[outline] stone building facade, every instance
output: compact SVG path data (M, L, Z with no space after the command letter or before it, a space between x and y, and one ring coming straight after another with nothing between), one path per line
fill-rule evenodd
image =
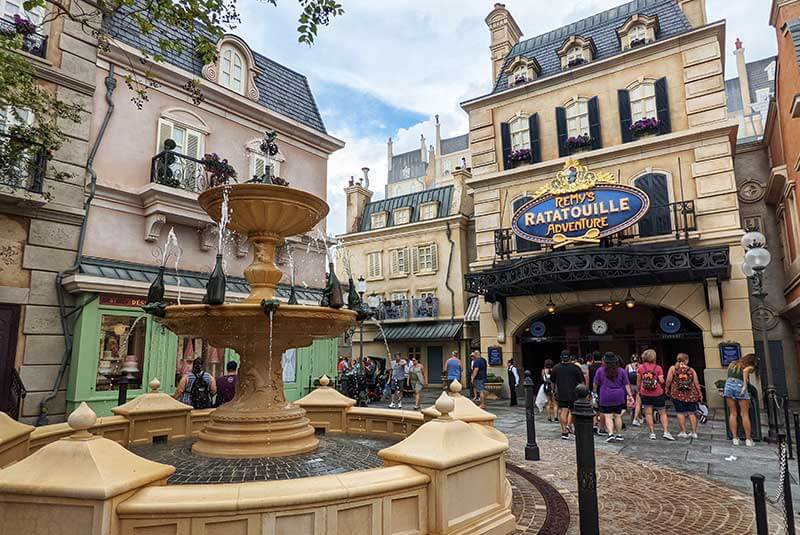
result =
M658 350L661 364L670 365L678 352L687 352L708 387L724 375L723 351L746 353L755 350L747 283L740 267L744 253L738 242L742 234L734 163L737 123L728 116L723 68L725 23L707 23L703 0L635 0L525 41L509 10L498 3L487 18L495 78L492 92L461 103L469 115L472 177L466 180L474 199L476 256L466 280L468 290L482 295L480 329L482 350L503 356L503 365L512 356L537 375L546 358L555 359L562 348L580 355L596 350L616 352L626 358L650 346ZM650 207L636 225L606 238L542 246L511 232L514 215L534 203L555 178L572 182L577 173L578 179L599 177L624 187L635 187L648 195ZM722 398L709 394L709 403L719 404Z
M96 41L75 22L64 17L49 22L43 21L44 13L21 13L21 3L5 2L0 24L5 26L15 13L40 24L37 34L26 38L22 53L33 66L42 84L63 101L79 104L84 110L79 123L65 121L61 126L68 139L57 150L45 155L37 147L30 147L35 164L25 171L24 176L0 177L0 345L0 409L19 416L22 421L34 423L43 403L54 418L63 418L66 406L64 321L62 317L71 311L72 298L64 295L64 310L59 308L59 276L74 266L85 215L84 204L90 181L91 163L86 162L92 148L90 130L94 91L105 92L102 80L98 87L95 73ZM91 12L90 7L77 0L69 7L77 12ZM8 117L3 109L0 131L5 136ZM20 403L18 377L28 393Z

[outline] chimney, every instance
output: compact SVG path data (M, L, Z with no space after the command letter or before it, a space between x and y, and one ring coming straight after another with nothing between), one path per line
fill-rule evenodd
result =
M453 189L451 210L449 215L463 214L469 216L473 215L474 211L473 197L467 193L466 181L472 177L469 170L461 168L457 168L450 173L453 181Z
M743 112L745 116L749 115L752 111L751 106L750 92L744 50L742 41L737 37L735 44L734 54L736 58L736 64L742 103Z
M707 24L706 9L705 0L678 0L678 5L693 28L699 28Z
M427 152L426 141L424 137L424 134L420 134L420 141L421 161L426 162L428 161Z
M441 145L441 132L439 119L439 115L437 113L435 116L435 155L442 156Z
M363 178L364 186L368 191L369 188L369 178L368 174L370 169L367 167L362 167Z
M506 8L504 4L496 3L493 10L486 17L485 21L490 30L490 36L491 40L490 49L493 72L493 82L497 79L506 57L515 44L519 42L520 38L523 34L514 19Z
M392 144L392 139L391 136L388 140L387 145L387 156L388 162L387 160L388 171L392 172L391 171L392 169L393 151Z
M345 188L346 198L346 233L358 232L366 204L370 202L373 194L359 179L359 181ZM363 179L368 187L368 168L362 168L364 175Z

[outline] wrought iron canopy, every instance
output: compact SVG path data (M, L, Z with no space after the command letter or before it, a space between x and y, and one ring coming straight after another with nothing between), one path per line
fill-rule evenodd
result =
M721 280L730 278L729 250L727 246L693 248L687 245L666 247L648 247L578 248L557 252L552 252L519 259L491 269L465 275L465 282L467 291L485 296L489 301L508 296L531 295L559 292L696 282L701 282L710 277L716 277Z

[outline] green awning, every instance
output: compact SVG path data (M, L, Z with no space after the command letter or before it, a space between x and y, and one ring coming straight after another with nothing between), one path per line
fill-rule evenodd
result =
M382 327L388 342L426 340L432 341L437 340L454 340L459 339L463 323L445 322L437 322L433 323L404 325L390 325ZM383 335L379 332L374 341L384 341Z

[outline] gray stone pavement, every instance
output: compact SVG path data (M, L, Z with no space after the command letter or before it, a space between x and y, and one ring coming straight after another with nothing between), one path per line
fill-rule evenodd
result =
M669 417L670 430L676 438L675 443L661 439L661 433L657 431L657 441L650 440L648 428L628 426L623 433L625 442L605 443L605 436L597 436L595 446L597 450L633 458L701 476L717 483L737 489L748 496L752 496L752 484L749 476L759 472L766 477L766 489L769 496L773 496L778 483L779 469L777 446L758 441L753 447L739 446L735 448L725 436L725 424L712 409L708 422L699 426L697 439L677 439L678 426L673 414ZM488 410L497 416L495 426L509 436L525 436L526 430L524 400L517 407L508 407L508 400L487 401ZM536 413L537 439L560 439L560 427L558 423L549 423L543 414ZM798 484L798 465L795 459L790 461L789 475L792 483L792 491L795 513L800 512L800 488ZM431 406L441 391L427 388L423 393L422 408ZM403 409L413 409L413 398L406 397L403 401ZM372 406L387 406L382 402Z

